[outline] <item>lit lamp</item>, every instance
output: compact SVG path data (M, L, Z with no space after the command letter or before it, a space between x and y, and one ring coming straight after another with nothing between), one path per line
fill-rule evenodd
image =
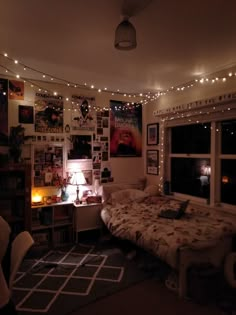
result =
M38 193L34 193L32 196L32 205L41 205L42 203L42 196Z
M79 185L83 185L87 183L83 173L82 171L76 171L78 172L74 172L71 179L70 183L71 185L75 185L76 187L76 196L75 203L78 204L80 203L79 196Z

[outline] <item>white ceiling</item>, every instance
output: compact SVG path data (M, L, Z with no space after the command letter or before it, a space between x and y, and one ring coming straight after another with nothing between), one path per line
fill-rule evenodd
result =
M227 67L236 65L236 0L154 0L142 11L130 19L137 32L137 49L130 51L119 51L114 48L114 32L121 19L122 0L0 0L0 53L7 52L10 57L16 58L23 63L39 70L72 82L93 84L98 88L106 87L110 90L132 93L162 90L191 81L202 75L216 72ZM4 58L0 56L0 65L10 66ZM0 73L5 71L0 66Z

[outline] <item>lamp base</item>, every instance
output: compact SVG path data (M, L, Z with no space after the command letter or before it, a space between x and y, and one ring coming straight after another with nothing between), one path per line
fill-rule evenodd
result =
M76 198L74 202L76 204L80 204L79 193L79 188L77 185L76 194Z
M75 205L77 205L81 204L81 201L79 199L75 199L74 202Z

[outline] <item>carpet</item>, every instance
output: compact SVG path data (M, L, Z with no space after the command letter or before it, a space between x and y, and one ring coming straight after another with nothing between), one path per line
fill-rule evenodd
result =
M76 244L78 245L58 251L50 251L41 258L37 259L25 259L22 264L16 278L13 291L13 300L20 315L35 315L39 314L58 315L65 315L99 299L119 291L147 278L152 274L148 271L138 267L136 262L128 260L119 248L109 245L98 248L90 244Z

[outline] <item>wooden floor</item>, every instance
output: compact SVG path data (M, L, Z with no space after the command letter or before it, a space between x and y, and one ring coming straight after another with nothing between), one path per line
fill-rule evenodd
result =
M93 315L97 314L108 315L123 315L127 314L144 315L218 315L226 314L214 305L200 305L189 300L179 298L176 293L166 288L164 284L155 279L148 279L134 286L128 288L105 298L99 300L80 309L79 311L71 313L70 315Z

